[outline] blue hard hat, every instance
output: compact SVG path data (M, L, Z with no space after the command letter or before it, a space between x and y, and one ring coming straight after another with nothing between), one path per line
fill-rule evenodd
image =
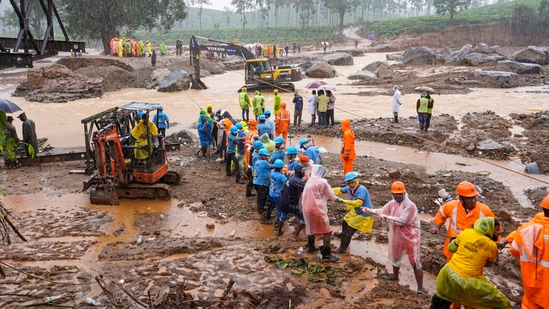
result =
M284 143L284 138L283 138L279 136L275 138L274 141L275 144L280 144Z
M286 152L287 155L297 155L298 153L298 151L297 147L293 146L292 146L288 147L288 148Z
M259 141L255 141L253 145L254 149L260 149L264 147L264 144L262 142L258 140Z
M265 121L266 119L265 115L261 115L258 117L259 121Z
M238 132L238 128L235 126L231 126L230 131L230 133L236 133Z
M241 131L238 135L239 138L242 139L246 137L247 135L248 134L244 131Z
M271 115L271 111L269 110L265 110L264 113L264 115Z
M161 111L164 109L161 105L158 109Z
M345 182L356 179L358 176L359 175L355 172L348 172L345 176Z
M302 146L310 141L306 138L302 138L299 143L301 149L302 148L304 147Z
M239 122L238 121L235 125L237 129L241 130L243 127L241 123Z
M274 167L279 169L283 167L284 166L284 162L282 160L278 159L276 161L275 159L274 166Z
M263 148L259 150L258 154L261 155L267 155L267 156L269 155L269 151L267 149Z

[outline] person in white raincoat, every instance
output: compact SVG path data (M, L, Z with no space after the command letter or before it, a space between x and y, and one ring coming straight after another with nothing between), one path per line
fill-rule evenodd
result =
M311 177L307 181L303 190L301 203L305 222L307 235L322 235L323 239L323 245L320 249L323 261L335 262L340 261L338 257L331 255L331 247L330 247L332 231L329 225L328 211L327 206L327 199L333 200L337 200L337 196L333 192L331 187L324 178L327 173L327 169L320 165L313 165Z
M408 198L404 184L400 181L395 181L391 186L391 190L393 199L387 203L380 209L372 209L365 207L361 207L361 211L378 214L384 220L389 222L388 258L393 266L393 274L382 276L382 279L399 281L399 271L404 253L408 255L409 262L412 266L417 284L417 294L423 294L423 273L420 261L420 221L416 205Z

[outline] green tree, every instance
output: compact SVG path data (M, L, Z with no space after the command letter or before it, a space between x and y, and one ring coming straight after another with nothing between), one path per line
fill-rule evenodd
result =
M202 34L202 20L203 6L206 5L211 5L211 1L209 0L189 0L190 4L193 5L198 5L199 7L199 33Z
M452 25L454 21L454 17L457 11L466 9L471 5L471 0L433 0L433 5L435 8L437 14L443 14L447 13L450 15L449 24Z
M358 0L325 0L326 6L333 12L337 13L339 21L338 26L338 33L342 32L344 25L344 18L345 14L361 4L362 1Z
M90 39L101 39L106 53L110 52L110 43L111 38L120 36L121 33L127 36L131 36L138 29L142 28L149 31L155 28L162 30L169 30L173 25L176 20L182 20L186 18L187 12L185 0L97 0L93 1L81 0L62 0L63 5L61 11L69 32L76 37Z
M236 8L236 12L242 15L242 27L243 34L245 33L245 29L247 22L246 15L246 11L248 11L254 8L255 7L254 0L232 0L231 5L235 6Z

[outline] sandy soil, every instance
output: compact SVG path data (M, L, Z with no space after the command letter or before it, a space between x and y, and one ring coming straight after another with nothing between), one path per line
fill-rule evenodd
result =
M129 295L152 308L344 308L427 308L433 291L433 278L445 261L441 253L443 238L426 232L422 233L422 263L425 271L432 275L426 277L427 295L416 295L414 280L403 279L401 283L378 280L379 275L387 272L384 258L387 224L377 220L371 234L356 234L350 254L341 255L342 261L336 264L321 264L318 254L297 255L297 249L304 245L304 241L295 241L290 237L293 225L288 226L283 236L274 239L271 226L262 224L255 210L255 198L245 196L243 186L233 185L235 179L224 176L224 165L194 157L199 145L189 137L181 151L169 153L172 168L184 167L182 184L172 187L172 202L128 201L116 207L89 206L87 193L80 193L85 176L68 172L82 168L82 162L53 163L1 171L2 187L8 195L3 201L12 214L12 221L28 240L25 244L10 232L11 246L0 246L0 265L7 276L1 282L0 307L13 308L43 302L46 296L63 296L59 303L84 309L86 296L92 297L106 307L142 308ZM433 119L437 131L418 136L415 118L403 118L397 126L388 118L365 119L353 124L358 139L415 149L419 152L442 152L468 158L506 160L516 157L538 163L543 172L549 171L547 154L549 113L515 114L505 119L492 112L468 113L459 119L443 114ZM412 199L419 207L425 221L439 209L433 201L442 187L451 192L459 180L468 179L483 188L483 199L503 221L506 231L511 231L538 211L534 207L547 193L547 182L526 189L527 203L520 203L509 187L488 173L463 171L458 161L454 168L427 172L423 162L398 162L362 155L355 162L355 169L361 173L361 180L368 188L376 208L388 201L390 183L395 180L388 172L398 171ZM504 249L496 266L486 269L486 275L519 307L521 295L520 270L517 262ZM330 172L327 179L334 187L341 183L341 164L337 153L326 153L322 161ZM339 138L341 134L339 126L324 128L292 127L290 134L297 136L316 135ZM452 83L442 74L431 78L442 91L457 91L459 83ZM345 212L338 204L329 204L334 231L338 229ZM480 149L475 145L489 139L504 145L495 149ZM397 82L405 87L412 87L418 76L408 76ZM136 244L136 235L143 235L143 244ZM96 282L104 282L105 294ZM423 222L422 228L427 231L430 224ZM333 239L333 248L337 248L338 240ZM348 41L341 48L352 47ZM513 133L517 126L522 133ZM228 236L235 229L236 236Z

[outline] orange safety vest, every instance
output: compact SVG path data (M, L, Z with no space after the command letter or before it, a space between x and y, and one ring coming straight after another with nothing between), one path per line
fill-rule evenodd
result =
M549 288L549 217L545 217L543 211L535 215L533 219L519 227L513 235L514 239L510 248L510 253L520 260L521 271L524 289L524 295L522 301L522 308L530 308L534 309L549 308L549 298L545 294Z
M453 200L441 206L435 217L430 221L438 225L445 224L448 219L450 220L446 237L443 249L443 253L447 258L448 262L453 254L448 249L448 245L450 241L450 238L458 235L464 230L468 228L472 228L475 221L480 218L489 217L496 217L492 210L486 205L477 201L475 207L467 213L460 200Z
M288 132L288 128L290 124L290 112L285 108L282 109L277 112L276 125L276 132Z

